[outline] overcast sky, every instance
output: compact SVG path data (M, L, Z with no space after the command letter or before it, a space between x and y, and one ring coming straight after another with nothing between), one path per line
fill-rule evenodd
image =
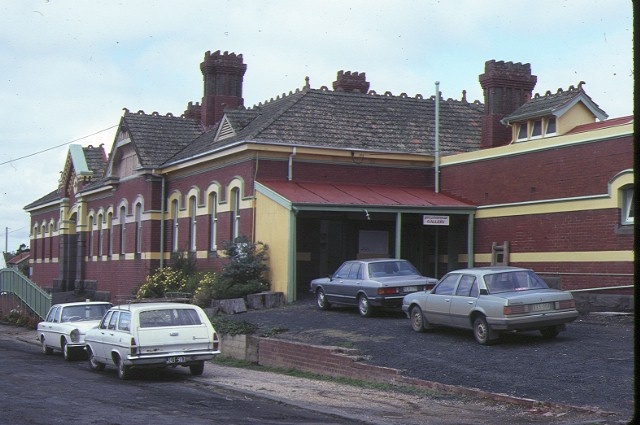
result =
M15 251L21 243L29 244L29 216L22 207L57 188L69 144L105 144L108 154L123 110L183 114L189 101L201 101L203 86L199 65L208 49L241 53L248 67L244 79L243 94L247 108L303 86L308 75L312 88L330 87L339 70L365 72L372 90L381 93L433 96L437 80L445 98L460 98L464 89L468 100L483 100L478 78L489 59L528 63L538 79L534 92L542 94L586 81L585 90L610 118L633 114L632 0L436 0L348 0L270 0L126 1L0 0L0 236L1 250Z

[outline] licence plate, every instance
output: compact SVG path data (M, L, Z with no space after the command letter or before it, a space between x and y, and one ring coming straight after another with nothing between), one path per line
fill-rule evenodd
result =
M408 287L404 287L403 290L405 292L416 292L417 290L417 286L406 286Z
M540 304L535 304L531 305L531 311L543 311L552 310L553 308L553 303L538 303Z
M174 364L183 363L185 362L185 358L181 356L182 357L169 357L166 362L169 364Z

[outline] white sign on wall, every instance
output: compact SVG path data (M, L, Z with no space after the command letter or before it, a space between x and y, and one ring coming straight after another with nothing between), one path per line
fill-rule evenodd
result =
M423 216L423 225L427 225L448 226L449 224L449 216L424 215Z

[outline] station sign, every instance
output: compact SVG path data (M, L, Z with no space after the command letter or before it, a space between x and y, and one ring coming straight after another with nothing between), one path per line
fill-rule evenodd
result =
M425 215L423 215L423 225L449 226L449 216L426 215Z

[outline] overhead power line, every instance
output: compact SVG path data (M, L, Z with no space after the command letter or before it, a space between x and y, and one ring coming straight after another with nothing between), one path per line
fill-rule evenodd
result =
M2 162L0 162L0 166L24 159L30 157L38 155L70 144L96 135L109 130L117 126L118 125L113 125L109 127L104 129L103 129L91 134L75 139L71 141L67 142L39 151L13 159Z

